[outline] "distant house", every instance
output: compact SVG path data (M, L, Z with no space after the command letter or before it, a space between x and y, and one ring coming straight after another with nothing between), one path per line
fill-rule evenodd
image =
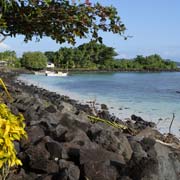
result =
M6 61L2 61L1 59L0 63L0 67L4 67L8 65L8 62Z
M54 63L49 62L48 64L47 62L47 68L54 68L55 67Z

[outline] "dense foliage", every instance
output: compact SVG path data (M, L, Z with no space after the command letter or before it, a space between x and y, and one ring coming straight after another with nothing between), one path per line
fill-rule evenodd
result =
M48 36L60 43L67 42L74 44L76 37L82 38L91 37L96 40L101 42L103 40L99 35L99 30L111 32L122 35L126 27L122 23L117 13L116 8L112 7L113 6L107 7L103 6L98 3L92 4L88 1L84 1L54 0L2 0L0 2L0 35L4 37L9 36L23 35L25 36L24 40L26 41L31 40L33 36L36 36L38 40L44 36ZM4 38L1 39L4 40Z
M117 55L113 48L112 47L108 47L102 44L99 44L94 42L90 42L82 45L76 48L62 48L58 51L54 53L54 57L52 58L52 51L51 54L51 59L47 59L50 61L53 59L54 64L55 62L56 67L64 68L68 66L68 68L88 68L92 69L103 68L109 68L111 63L116 55Z
M94 42L89 42L91 43L86 43L74 48L70 48L64 47L60 48L57 52L49 51L44 53L40 52L27 52L22 55L21 61L16 57L16 53L13 51L6 51L0 53L0 60L8 61L8 65L10 64L14 67L23 67L34 70L38 70L46 68L47 62L51 62L54 63L56 68L65 69L69 68L70 69L77 69L84 70L82 69L91 70L120 70L127 71L125 70L134 71L139 71L143 70L145 71L168 70L173 70L177 69L177 63L170 60L163 60L160 56L156 54L144 57L144 56L139 55L133 59L120 59L114 58L118 55L115 51L114 48L106 46L106 45Z
M155 54L153 55L152 55L144 57L140 55L139 55L135 58L130 60L124 59L119 60L115 62L114 67L114 68L118 69L129 70L145 70L149 71L164 70L173 70L177 69L177 66L175 62L169 60L165 60L160 57L159 55Z
M118 55L112 47L108 47L103 44L99 44L94 42L90 42L79 46L80 47L74 48L60 48L58 51L54 52L45 52L45 54L50 62L54 62L56 67L59 68L70 68L75 69L79 68L81 69L83 68L93 70L93 69L116 70L169 70L176 69L177 67L176 63L172 61L168 60L164 60L158 55L151 55L146 57L140 56L138 55L136 58L132 59L115 59L115 55L116 57Z
M22 57L21 60L21 65L26 68L28 69L35 70L40 70L46 68L47 62L47 57L41 52L25 52Z
M17 116L11 113L11 112L5 104L1 103L0 104L0 176L1 174L0 178L5 179L9 172L9 168L16 165L22 165L22 162L18 159L16 155L17 153L15 148L14 141L20 141L21 138L26 137L27 137L27 134L24 129L25 127L24 118L22 114L17 115Z
M17 63L19 63L19 59L17 58L16 53L15 51L3 51L5 52L0 52L0 61L5 61L6 62L8 66L14 67L18 67L21 65Z

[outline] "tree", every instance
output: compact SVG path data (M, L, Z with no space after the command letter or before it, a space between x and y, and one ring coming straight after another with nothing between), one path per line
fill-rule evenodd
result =
M15 53L15 51L11 51L7 50L8 51L0 52L0 60L5 61L7 61L8 66L14 66L16 61L17 61L16 51Z
M137 63L142 64L146 64L146 58L141 55L137 55L135 59L133 60Z
M52 51L47 51L44 53L47 58L48 62L50 62L54 63L55 53Z
M73 58L76 68L81 68L84 61L84 57L83 54L84 52L77 48L75 48L74 51L74 58Z
M84 3L77 1L62 0L1 0L0 3L0 34L2 37L1 41L3 41L7 36L14 37L17 35L24 35L24 41L32 40L32 36L36 36L37 40L41 39L44 36L48 36L60 43L67 42L73 44L75 43L75 37L84 38L90 37L93 39L102 43L102 39L99 35L99 30L111 32L118 34L122 36L125 30L125 27L120 18L115 8L111 6L109 7L104 7L98 3L92 4L87 1Z
M47 58L43 53L39 52L27 52L23 54L21 61L21 65L26 68L28 69L37 70L44 69L46 67L47 63Z
M117 54L114 50L114 48L105 46L104 44L100 44L95 42L89 42L91 43L86 43L79 46L78 49L82 51L83 51L83 57L84 61L88 61L92 63L94 67L94 63L95 64L100 67L101 66L105 67L103 68L110 67L112 63L114 58Z

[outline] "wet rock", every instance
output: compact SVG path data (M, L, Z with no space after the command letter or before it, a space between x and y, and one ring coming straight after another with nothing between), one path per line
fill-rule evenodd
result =
M77 111L81 110L85 112L85 113L92 114L92 109L88 106L90 105L84 104L86 105L82 104L76 104L75 106L77 110Z
M101 104L101 109L104 110L108 110L108 108L106 104Z
M112 117L110 113L108 112L110 111L104 110L100 111L98 111L98 117L103 118L101 119L111 120L111 116Z
M141 130L146 128L147 126L151 127L155 127L156 125L156 124L152 122L148 122L144 120L140 117L133 114L131 117L131 119L135 121L136 128Z

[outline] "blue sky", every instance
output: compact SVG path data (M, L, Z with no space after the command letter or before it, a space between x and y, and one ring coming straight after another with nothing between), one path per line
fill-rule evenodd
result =
M99 0L99 2L105 5L111 5L111 4L117 8L122 21L127 27L126 35L131 35L133 37L125 41L120 36L109 33L102 33L103 39L105 45L114 47L120 57L127 58L131 58L137 55L148 55L156 53L161 55L163 58L176 60L180 62L180 0L110 0ZM15 38L9 38L5 40L3 44L0 44L0 51L7 49L15 50L19 56L26 51L55 51L64 46L71 47L67 44L57 44L49 38L44 38L39 42L31 41L33 42L25 43L24 44L22 35ZM88 39L77 42L76 46L88 41ZM98 2L93 0L89 0L92 2Z

